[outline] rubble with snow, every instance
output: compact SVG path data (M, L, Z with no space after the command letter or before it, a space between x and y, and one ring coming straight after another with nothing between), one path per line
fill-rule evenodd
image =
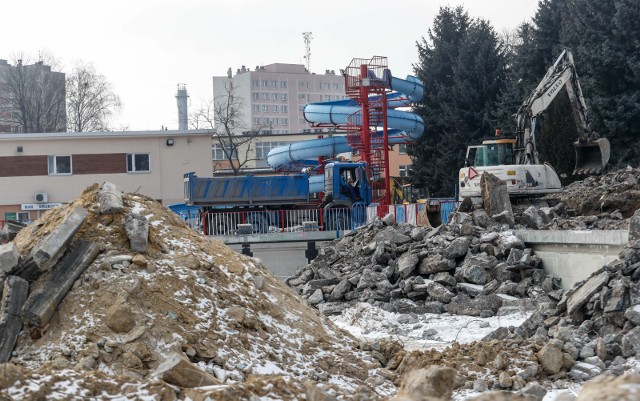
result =
M36 399L239 400L510 400L635 399L640 387L640 285L640 214L635 214L638 169L625 169L570 185L559 199L513 205L513 211L486 210L476 207L461 208L449 224L433 229L394 224L388 219L378 220L324 247L319 257L287 281L291 288L275 278L258 260L237 254L220 243L190 230L178 217L153 200L137 194L124 194L112 185L92 185L71 203L48 211L40 220L26 227L13 227L3 237L13 241L0 246L0 280L3 288L0 319L0 360L0 399ZM617 259L568 291L561 290L558 279L545 273L538 258L512 233L515 228L544 229L629 229L630 242ZM597 202L590 192L605 188ZM15 348L6 346L14 333Z

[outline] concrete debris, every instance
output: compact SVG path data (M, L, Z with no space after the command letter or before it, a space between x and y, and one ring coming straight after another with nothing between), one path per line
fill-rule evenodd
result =
M10 243L0 245L0 272L7 274L13 270L18 264L19 260L19 254L17 249L11 241Z
M121 212L124 208L123 199L123 194L121 190L114 184L110 182L104 182L101 187L97 195L97 201L99 205L99 210L101 214L110 213L117 213Z
M194 364L185 356L177 353L171 353L158 367L154 373L154 375L159 377L166 382L182 388L189 388L216 385L222 384L218 379L204 371Z
M29 285L27 281L21 278L14 276L9 276L4 282L0 307L0 364L8 361L19 334L22 326L22 322L20 318L20 313L27 298L28 290Z
M318 313L254 259L239 255L220 243L194 232L179 217L150 198L133 194L122 194L123 209L108 207L109 213L101 213L99 186L95 183L70 203L47 211L40 220L18 233L12 244L5 245L3 304L0 310L0 354L4 362L0 398L28 399L47 398L55 392L57 398L91 394L125 395L132 399L207 399L296 399L345 399L358 387L366 400L376 401L395 392L392 378L372 374L386 358L360 349L356 340ZM323 281L309 284L310 295L317 291L322 300L329 299L323 288L328 285L337 288L340 281L324 270ZM73 382L72 394L54 384L64 380ZM343 303L321 303L326 308L342 309ZM342 282L343 292L359 283ZM30 283L15 274L26 274ZM396 242L412 241L399 237ZM138 243L136 236L145 237Z
M237 254L216 241L201 236L156 201L140 195L122 194L122 210L100 207L98 184L89 187L74 201L46 212L42 219L17 234L13 243L18 253L17 265L8 269L2 261L4 285L0 338L18 334L14 345L0 351L10 361L0 365L0 398L28 399L96 394L121 395L134 399L250 400L257 399L378 401L384 399L409 400L418 399L447 400L469 392L479 400L542 400L547 388L566 389L586 381L581 399L636 399L640 374L620 375L637 370L640 351L640 239L633 237L617 259L564 293L557 278L544 273L539 258L516 237L511 227L563 228L625 228L637 223L628 219L639 208L622 204L635 202L636 170L631 169L590 179L571 188L614 186L619 194L607 191L597 205L586 195L578 205L572 197L514 206L511 210L485 210L472 204L453 214L450 223L429 229L378 220L322 248L318 258L282 284L257 260ZM323 316L341 313L361 301L404 315L387 325L393 329L401 320L412 329L416 318L440 319L443 312L499 319L511 310L527 311L528 319L519 327L500 327L481 341L452 344L443 350L425 349L410 351L399 342L379 338L374 341L358 341ZM86 214L76 229L62 232L69 240L50 247L49 257L35 256L77 209ZM5 313L12 291L5 287L24 287L25 306ZM421 330L421 338L439 342L438 331ZM72 382L72 395L55 383ZM13 317L10 330L4 329L4 315ZM591 215L573 216L575 210L590 210ZM147 234L143 246L131 237ZM559 393L555 401L567 400L567 394Z
M358 229L354 234L324 245L318 256L310 265L301 268L286 281L299 294L326 314L340 313L344 308L333 306L341 302L351 305L367 301L388 311L399 312L408 308L415 313L437 313L444 311L475 316L493 316L502 305L503 297L515 297L519 299L537 298L540 303L552 302L547 293L561 294L559 279L549 276L542 271L540 261L511 230L501 231L498 223L492 222L487 228L472 225L473 219L468 213L456 212L449 224L427 231L425 235L412 235L415 228L409 225L386 225L378 220ZM472 224L469 236L462 235L461 227Z

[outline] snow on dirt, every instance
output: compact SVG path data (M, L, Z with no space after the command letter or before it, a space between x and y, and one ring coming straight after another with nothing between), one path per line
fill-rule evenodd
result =
M484 318L461 315L441 314L404 314L388 312L367 303L360 303L346 310L340 315L332 317L333 322L359 339L367 341L374 341L384 339L400 341L408 351L417 350L436 349L441 350L449 346L455 341L462 343L467 343L479 340L499 327L518 326L530 316L531 312L516 309L506 310L507 314Z

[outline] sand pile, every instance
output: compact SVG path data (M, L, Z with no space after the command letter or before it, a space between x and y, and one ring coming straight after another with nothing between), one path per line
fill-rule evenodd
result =
M361 386L377 378L376 389L383 394L394 390L392 385L371 372L379 363L366 362L352 337L326 320L255 260L235 253L219 242L208 239L191 230L174 214L150 198L133 194L123 194L124 211L101 215L97 200L98 184L88 188L72 202L47 212L42 219L21 231L14 242L23 259L79 205L89 213L74 239L93 241L99 245L100 253L74 284L47 325L41 328L24 326L9 363L0 367L5 372L0 396L29 399L56 394L71 394L109 399L109 394L133 394L132 398L167 399L194 397L185 382L156 374L161 363L177 353L192 362L199 384L221 384L198 392L222 399L248 398L251 394L279 399L304 399L309 393L334 394L340 398L360 387L365 399L376 399L375 393ZM123 227L129 214L143 216L148 222L148 245L144 252L132 252L129 239ZM48 273L30 285L32 291L46 281Z

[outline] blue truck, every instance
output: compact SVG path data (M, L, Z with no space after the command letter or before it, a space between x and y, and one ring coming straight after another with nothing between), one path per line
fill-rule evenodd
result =
M322 210L319 224L325 229L333 230L345 225L345 221L351 218L351 211L354 205L367 206L371 203L372 191L365 162L329 162L322 166L323 173L314 175L304 173L288 175L260 176L199 177L192 173L184 174L184 192L185 204L189 206L201 206L203 215L203 229L206 234L214 235L231 232L239 223L251 224L254 233L267 233L270 227L284 228L300 224L300 213L284 213L291 210Z

